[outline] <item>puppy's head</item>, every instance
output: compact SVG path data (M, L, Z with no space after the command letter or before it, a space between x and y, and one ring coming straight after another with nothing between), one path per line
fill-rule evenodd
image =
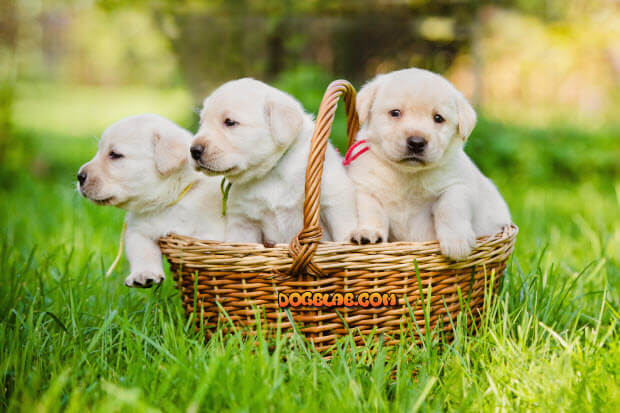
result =
M77 176L78 182L77 187L82 195L99 205L111 205L130 210L141 210L148 204L155 206L161 190L162 182L179 170L187 161L187 153L191 139L191 134L170 121L157 115L145 114L125 118L108 127L101 136L98 150L93 159L81 167Z
M246 78L225 83L205 99L201 113L200 126L190 149L195 168L209 175L224 175L232 181L247 180L251 177L257 177L271 169L289 146L293 143L300 133L305 114L299 102L285 93L254 79Z
M430 167L440 162L447 151L451 148L462 146L476 124L476 115L474 110L461 93L450 83L439 75L422 69L406 69L378 76L363 87L357 96L356 104L364 138L368 140L379 155L403 168L415 170Z

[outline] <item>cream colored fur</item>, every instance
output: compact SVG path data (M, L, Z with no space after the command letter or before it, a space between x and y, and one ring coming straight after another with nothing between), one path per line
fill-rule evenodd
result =
M507 206L493 183L483 175L463 151L463 145L476 124L476 115L472 107L458 90L440 75L424 70L412 68L378 76L363 87L357 97L357 108L361 124L357 140L367 139L370 149L348 167L349 176L356 185L359 226L351 235L352 241L362 243L386 241L418 241L439 240L442 253L455 260L466 259L475 245L476 237L494 234L512 221ZM408 142L412 138L426 142L423 150L414 153Z
M221 215L221 197L218 179L196 173L188 162L189 150L192 134L159 115L145 114L125 118L115 123L105 130L100 139L98 152L93 159L80 168L80 172L86 174L87 178L81 186L78 182L78 189L83 196L100 205L110 205L126 210L127 231L125 237L126 253L132 270L124 283L130 287L146 287L164 280L161 253L157 242L160 237L172 232L204 239L224 240L225 222ZM177 198L190 183L192 188L176 203Z
M194 163L197 169L207 174L225 176L232 184L228 204L226 237L228 241L287 243L301 230L305 174L314 123L310 114L305 113L300 103L289 95L254 79L246 78L229 82L221 86L205 99L201 115L201 124L191 147L204 147L204 153ZM328 145L326 154L321 199L321 214L325 239L345 240L356 226L354 191L353 186L342 165L340 156L332 146Z

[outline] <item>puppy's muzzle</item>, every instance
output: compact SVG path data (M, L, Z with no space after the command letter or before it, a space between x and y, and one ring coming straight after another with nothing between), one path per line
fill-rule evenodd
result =
M77 179L79 183L80 187L82 187L85 183L87 179L87 173L84 171L80 170L78 174L77 175Z
M197 161L200 160L205 150L205 146L198 144L191 146L190 151L192 158Z
M419 155L423 153L427 145L427 141L426 138L419 136L409 136L406 141L407 149L410 154Z

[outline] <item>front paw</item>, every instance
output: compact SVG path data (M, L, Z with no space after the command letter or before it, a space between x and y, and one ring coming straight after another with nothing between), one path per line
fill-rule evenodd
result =
M440 237L439 241L441 253L446 256L454 260L459 261L466 259L471 253L476 244L476 239L475 234L472 232L464 236L456 234L448 237Z
M159 274L148 271L132 273L125 279L125 284L127 287L144 288L149 288L156 284L160 284L165 278L164 274Z
M376 229L368 228L359 228L351 232L349 238L352 243L361 244L370 244L379 243L387 240L387 234L383 234L380 230Z

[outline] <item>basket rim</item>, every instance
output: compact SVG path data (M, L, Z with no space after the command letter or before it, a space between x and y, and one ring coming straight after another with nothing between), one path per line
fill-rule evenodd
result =
M391 249L398 250L416 250L420 249L427 250L431 247L439 249L439 240L425 241L402 241L360 245L349 242L325 241L321 240L318 244L320 249L332 249L336 248L350 252L368 252L387 251ZM201 239L195 237L182 235L174 233L169 233L159 239L164 242L177 240L189 244L203 245L210 248L239 248L256 250L285 249L289 249L289 244L283 243L268 245L261 243L253 243L231 242ZM500 241L504 241L510 238L515 238L519 231L518 225L512 223L505 226L504 230L495 234L477 237L476 248Z
M415 259L420 270L456 270L506 260L512 253L518 229L517 225L511 224L505 227L503 231L490 236L480 237L475 248L465 260L454 261L441 254L438 241L414 242L397 242L361 245L339 242L319 242L313 260L327 271L342 269L367 272L382 271L413 271ZM257 243L232 243L203 240L175 234L171 234L160 239L161 250L168 260L195 269L240 273L247 272L262 272L295 273L290 271L294 259L287 244L277 244L273 247ZM326 274L321 279L330 276Z

